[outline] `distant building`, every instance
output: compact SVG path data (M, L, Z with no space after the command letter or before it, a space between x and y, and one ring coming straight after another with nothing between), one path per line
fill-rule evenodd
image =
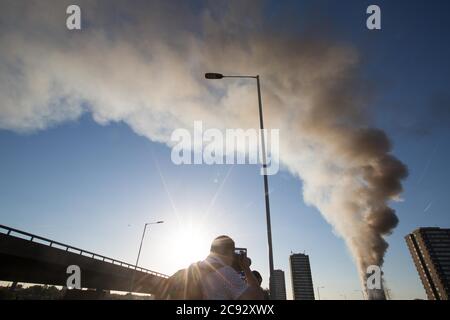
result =
M284 271L280 270L274 270L273 275L274 279L273 281L274 289L275 289L273 294L272 297L273 300L286 300L286 293L285 276Z
M450 290L450 229L443 229L435 227L436 228L421 228L417 229L405 237L408 247L421 280L427 294L429 300L449 300Z
M314 292L312 280L310 264L308 255L299 253L297 254L292 254L290 257L290 261L291 275L293 295L294 300L314 300Z

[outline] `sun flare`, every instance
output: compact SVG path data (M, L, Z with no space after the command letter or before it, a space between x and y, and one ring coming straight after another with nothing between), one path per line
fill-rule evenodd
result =
M174 264L182 268L186 267L190 264L205 259L208 254L211 240L206 231L204 226L193 223L185 223L179 225L174 231L170 238L170 251L174 261Z

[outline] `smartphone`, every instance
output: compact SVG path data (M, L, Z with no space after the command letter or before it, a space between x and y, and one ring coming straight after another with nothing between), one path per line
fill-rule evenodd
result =
M240 256L238 257L244 256L242 257L247 257L247 249L245 248L235 248L235 255Z

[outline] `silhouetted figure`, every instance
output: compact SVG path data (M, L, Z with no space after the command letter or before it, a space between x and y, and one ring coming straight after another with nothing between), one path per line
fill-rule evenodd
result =
M258 282L261 287L262 281L263 280L261 275L258 271L254 270L252 272L255 277L258 281Z
M264 295L257 279L250 269L251 260L245 256L235 253L235 243L229 236L218 236L212 243L209 256L204 260L193 264L186 269L179 270L167 280L162 297L166 299L174 299L199 300L203 299L212 300L236 300L263 299ZM240 272L244 274L244 280L241 276Z
M261 275L258 271L254 270L252 272L255 277L258 281L259 285L261 286L263 280ZM264 296L264 300L268 300L270 299L268 290L262 289L263 291Z

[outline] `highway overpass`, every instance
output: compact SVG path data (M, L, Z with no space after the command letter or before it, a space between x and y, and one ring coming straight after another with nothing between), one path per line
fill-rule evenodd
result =
M123 262L55 241L2 225L0 225L0 280L5 281L66 286L67 278L71 275L66 272L69 265L78 265L81 270L81 287L84 288L152 294L158 296L159 290L169 276Z

